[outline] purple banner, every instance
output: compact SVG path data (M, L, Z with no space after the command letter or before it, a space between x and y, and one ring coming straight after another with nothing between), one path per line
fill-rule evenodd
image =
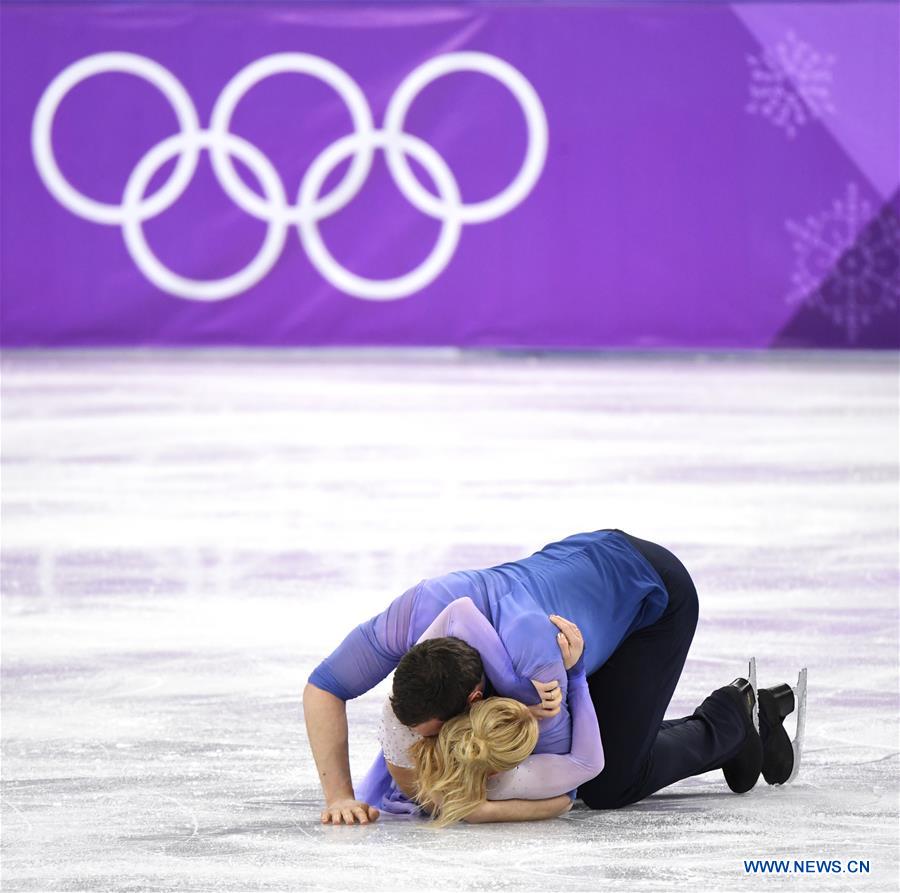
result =
M900 347L898 7L895 3L530 5L520 6L205 4L14 5L2 6L2 341L4 345L439 345L554 348Z

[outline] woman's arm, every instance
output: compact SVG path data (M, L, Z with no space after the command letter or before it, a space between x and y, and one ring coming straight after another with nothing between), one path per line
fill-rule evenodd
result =
M534 821L550 819L561 816L570 810L573 804L573 798L569 793L543 799L517 799L485 800L461 821L472 824ZM387 765L399 788L408 798L413 799L413 789L415 778L415 771Z
M587 684L582 653L583 643L576 627L560 617L553 621L564 631L560 643L567 666L576 655L578 660L567 669L569 676L569 705L572 718L572 744L569 754L532 754L513 770L499 774L488 788L488 800L531 799L541 800L571 791L599 774L604 766L604 756L598 722ZM577 654L571 649L577 644Z
M488 798L492 800L521 799L541 799L551 797L573 790L599 774L604 766L604 756L596 714L590 698L583 668L579 673L569 675L569 703L572 720L572 747L569 754L532 754L513 770L500 774L488 789Z
M417 778L415 769L396 765L386 760L386 766L397 787L408 799L413 800L415 796L415 786Z
M574 801L566 794L542 800L527 800L519 799L513 800L485 801L463 820L468 823L512 822L542 820L561 816L571 809Z

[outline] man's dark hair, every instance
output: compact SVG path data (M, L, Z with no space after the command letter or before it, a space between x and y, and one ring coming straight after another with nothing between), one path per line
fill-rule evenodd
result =
M424 641L414 646L401 658L394 675L391 703L398 720L405 725L412 726L434 719L445 721L464 712L467 706L468 696L482 680L483 666L479 652L457 637L442 637Z

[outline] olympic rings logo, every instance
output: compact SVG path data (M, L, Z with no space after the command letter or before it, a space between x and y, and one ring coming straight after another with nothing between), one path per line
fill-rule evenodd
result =
M282 253L289 227L294 225L313 265L336 289L362 299L391 300L409 296L433 282L446 268L456 249L463 225L482 223L503 216L525 199L542 173L549 141L546 115L535 89L517 69L493 55L477 52L450 53L431 58L407 75L390 99L381 129L376 129L370 107L360 87L345 71L323 57L302 53L282 53L264 56L239 71L226 85L215 102L208 128L202 129L192 99L178 79L153 59L121 51L90 55L68 66L47 86L37 106L32 126L32 151L39 174L50 193L73 214L99 224L121 226L127 251L144 276L164 292L186 299L212 301L233 297L254 286L269 273ZM55 113L68 92L85 79L113 71L139 76L159 89L174 110L181 131L152 147L132 169L119 205L97 201L76 190L62 175L51 143ZM445 160L430 144L402 130L407 113L416 96L435 79L462 70L482 73L500 80L519 103L527 125L528 141L524 160L511 182L495 196L475 203L463 204L457 182ZM282 72L315 76L336 91L350 112L353 131L325 148L305 171L296 200L290 204L282 180L268 158L252 143L228 131L236 107L247 92L260 81ZM217 280L201 280L180 276L165 266L152 251L143 232L143 223L170 208L189 186L203 150L207 151L218 182L232 201L248 214L268 224L263 243L253 260L241 271ZM319 232L319 222L343 209L359 192L368 176L376 149L382 151L396 187L417 210L441 222L440 234L429 256L417 268L396 278L376 280L353 274L334 259ZM178 157L169 179L148 197L147 187L163 164ZM409 155L425 168L437 189L437 196L422 186L408 164ZM330 173L346 158L352 159L342 180L324 196L321 191ZM248 167L262 189L262 196L250 189L236 172L233 157Z

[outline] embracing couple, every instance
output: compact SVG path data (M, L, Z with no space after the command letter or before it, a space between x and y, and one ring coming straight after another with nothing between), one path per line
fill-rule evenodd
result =
M799 764L805 702L805 670L796 688L783 684L757 691L754 661L749 676L717 688L686 718L663 720L685 662L698 619L697 591L684 565L669 550L614 528L569 536L524 559L481 570L460 571L424 580L393 601L383 612L356 627L313 672L304 691L305 724L326 800L321 821L336 824L374 821L382 810L396 814L430 813L438 824L535 820L563 815L576 796L594 810L629 805L683 778L721 768L728 786L738 794L751 790L762 773L768 784L783 784L795 777ZM349 769L346 701L371 689L394 670L393 690L379 714L380 755L355 791ZM792 743L782 723L797 706L798 735Z

